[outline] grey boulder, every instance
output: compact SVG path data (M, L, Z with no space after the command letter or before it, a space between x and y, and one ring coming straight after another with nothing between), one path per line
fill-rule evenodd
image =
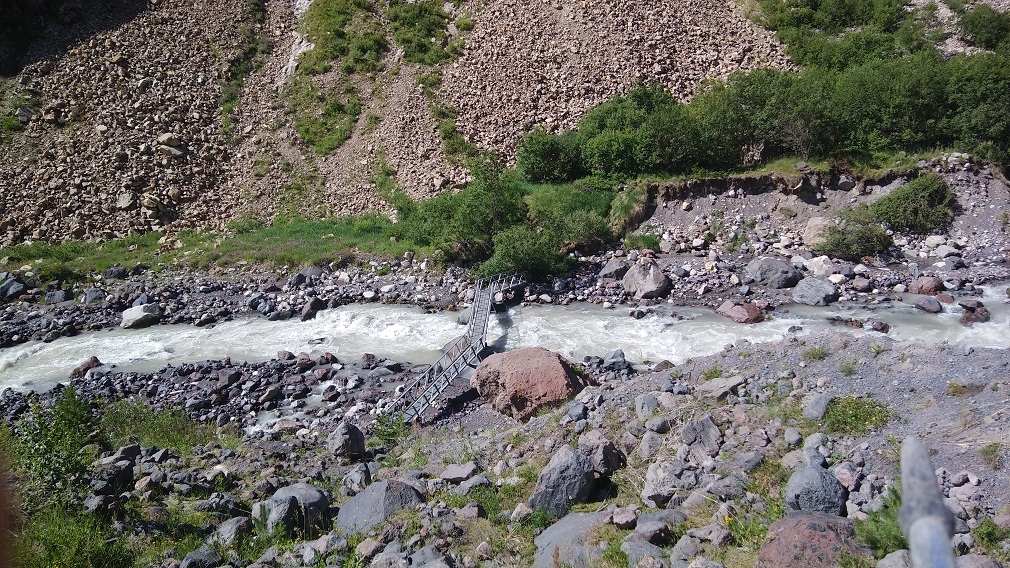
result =
M801 511L820 512L843 516L846 511L845 504L849 493L830 472L820 467L810 466L799 470L792 474L787 484L785 492L785 504L788 510Z
M664 274L659 266L653 259L643 259L631 266L622 279L622 284L626 292L638 299L652 299L662 297L668 293L672 285L670 279Z
M533 564L533 568L554 568L558 566L594 566L601 559L602 551L598 546L586 545L584 541L592 530L606 521L607 511L587 513L570 513L550 526L534 539L537 550Z
M778 289L795 286L803 277L801 271L785 261L771 258L758 258L748 263L745 269L745 275L759 284Z
M553 516L560 517L566 513L572 504L583 502L592 492L595 478L593 465L588 458L566 444L558 450L540 474L528 503L533 510L544 510Z
M837 290L833 284L825 280L807 277L801 280L796 285L792 292L793 301L799 304L815 306L823 306L835 301L839 298Z
M179 566L179 568L213 568L221 565L225 561L217 551L209 547L203 547L186 555Z
M150 303L132 307L123 312L121 326L125 329L136 329L150 326L159 322L162 314L162 311L158 304Z
M326 444L328 449L336 456L341 456L351 458L357 458L365 456L365 441L362 433L355 425L345 422L341 422L333 432L327 437Z
M397 480L384 480L372 484L346 502L340 509L337 515L336 526L345 533L349 534L365 532L384 521L397 511L410 508L424 502L422 495L412 486Z

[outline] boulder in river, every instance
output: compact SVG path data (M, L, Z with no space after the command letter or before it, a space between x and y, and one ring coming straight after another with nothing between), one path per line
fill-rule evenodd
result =
M672 286L670 279L665 275L655 260L644 256L629 268L622 281L623 286L626 292L638 299L652 299L661 297L667 294Z
M966 327L970 327L976 323L984 323L990 321L990 313L984 306L981 301L973 299L965 299L957 303L964 311L958 321Z
M824 306L838 299L838 292L834 285L827 281L816 278L808 277L799 281L793 290L792 295L794 302L801 304L816 306Z
M162 314L162 311L158 304L150 303L132 307L124 311L122 315L122 322L121 326L125 329L137 329L150 326L159 322Z
M934 295L946 290L940 278L933 276L922 276L912 281L908 286L908 292L913 294Z
M752 302L740 302L731 300L727 300L716 309L716 313L728 318L737 323L755 323L763 320L764 316L760 308Z
M532 417L539 407L560 405L582 390L587 384L587 380L575 372L569 363L559 355L540 347L533 347L492 355L480 363L470 380L470 385L477 390L478 394L491 402L494 409L522 421Z
M915 300L914 304L915 307L928 313L936 314L942 312L942 306L936 298L931 296L924 296Z

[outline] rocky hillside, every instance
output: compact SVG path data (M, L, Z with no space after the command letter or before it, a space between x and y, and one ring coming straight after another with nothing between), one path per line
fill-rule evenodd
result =
M685 99L706 77L724 77L733 70L787 64L779 44L728 4L680 3L659 6L630 0L572 6L526 1L444 6L447 38L463 46L457 58L434 67L406 62L379 8L372 7L392 46L375 73L350 78L337 69L311 78L319 89L354 89L362 104L345 144L321 156L303 143L294 126L288 88L297 53L311 47L297 32L307 2L219 0L199 4L162 0L141 7L116 0L95 0L54 6L36 2L22 7L43 25L30 44L18 46L13 33L0 49L12 56L14 75L0 81L0 109L4 114L0 168L0 245L32 240L105 239L140 231L190 227L219 227L244 212L269 217L282 213L336 214L383 207L371 180L379 163L387 162L409 194L421 198L466 181L467 174L457 159L446 154L435 110L456 115L457 129L478 146L510 154L519 135L539 124L553 130L572 126L586 110L640 80L656 79ZM441 72L441 84L429 91L418 83Z

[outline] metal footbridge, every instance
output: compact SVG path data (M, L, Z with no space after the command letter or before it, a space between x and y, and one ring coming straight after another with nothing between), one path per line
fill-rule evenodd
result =
M436 402L453 381L469 369L476 368L480 361L482 352L487 348L486 336L494 299L497 294L526 284L525 278L517 274L502 274L477 282L471 313L466 332L447 346L440 358L426 369L421 375L407 385L397 398L386 408L386 412L391 415L400 412L404 422L409 423L419 420L424 412Z

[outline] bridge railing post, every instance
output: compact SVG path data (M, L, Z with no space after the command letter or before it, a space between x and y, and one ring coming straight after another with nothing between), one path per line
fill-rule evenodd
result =
M913 568L954 568L955 564L952 543L954 524L953 514L944 503L927 450L915 436L907 436L903 442L901 452L902 500L899 516L899 524L908 541Z

